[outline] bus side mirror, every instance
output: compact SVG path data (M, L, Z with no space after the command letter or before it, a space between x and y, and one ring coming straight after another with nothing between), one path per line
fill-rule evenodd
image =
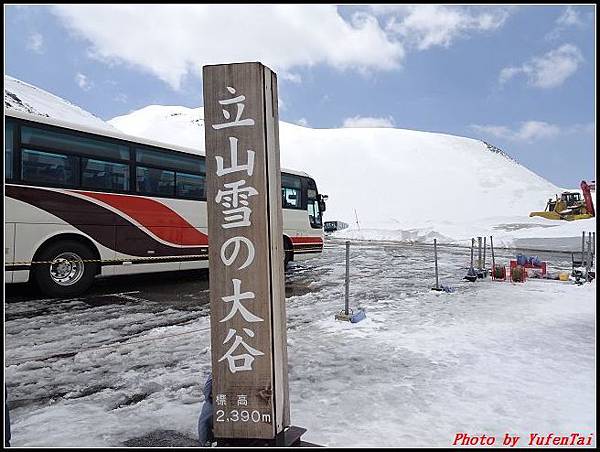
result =
M321 212L325 212L326 210L326 206L325 202L328 198L328 195L317 194L319 195L317 195L319 206L319 208Z

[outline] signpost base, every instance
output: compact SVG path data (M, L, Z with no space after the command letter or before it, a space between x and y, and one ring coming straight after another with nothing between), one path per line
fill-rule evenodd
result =
M295 426L290 426L278 434L272 439L262 439L240 438L229 439L225 438L217 438L217 447L298 447L304 445L312 445L301 440L301 436L307 431L307 429Z

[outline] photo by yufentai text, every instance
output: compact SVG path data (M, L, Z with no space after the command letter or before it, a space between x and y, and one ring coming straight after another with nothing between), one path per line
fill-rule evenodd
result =
M507 432L501 437L483 434L479 435L473 435L461 432L455 434L452 446L491 446L495 445L504 447L527 446L593 446L594 433L585 434L577 433L566 433L562 434L548 433L530 433L525 436L513 435Z

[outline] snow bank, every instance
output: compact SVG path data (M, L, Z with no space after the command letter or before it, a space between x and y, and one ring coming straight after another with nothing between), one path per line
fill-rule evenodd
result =
M543 210L547 199L563 190L522 166L497 149L479 140L443 134L388 128L372 128L314 129L280 122L281 166L309 172L316 180L320 192L330 195L325 220L341 220L350 224L351 228L335 233L337 237L371 240L429 241L435 238L449 242L469 241L473 235L494 235L498 246L516 246L576 250L581 231L595 230L595 220L568 222L528 217L530 211ZM122 132L195 148L204 154L204 119L203 108L152 105L108 121Z
M482 141L449 135L391 128L372 128L314 129L280 122L281 166L308 172L316 179L320 191L330 196L326 218L353 223L356 209L360 222L366 226L389 229L400 223L407 223L414 227L429 221L462 221L466 218L477 219L500 215L526 215L532 210L538 209L546 200L560 189L504 155L490 150ZM197 148L204 150L204 109L153 105L109 121L112 125L126 133Z

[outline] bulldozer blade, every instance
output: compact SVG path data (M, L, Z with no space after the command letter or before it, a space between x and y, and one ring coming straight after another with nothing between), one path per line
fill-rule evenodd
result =
M553 211L539 211L535 212L531 212L528 217L532 217L537 216L552 220L558 220L562 219L561 215Z

